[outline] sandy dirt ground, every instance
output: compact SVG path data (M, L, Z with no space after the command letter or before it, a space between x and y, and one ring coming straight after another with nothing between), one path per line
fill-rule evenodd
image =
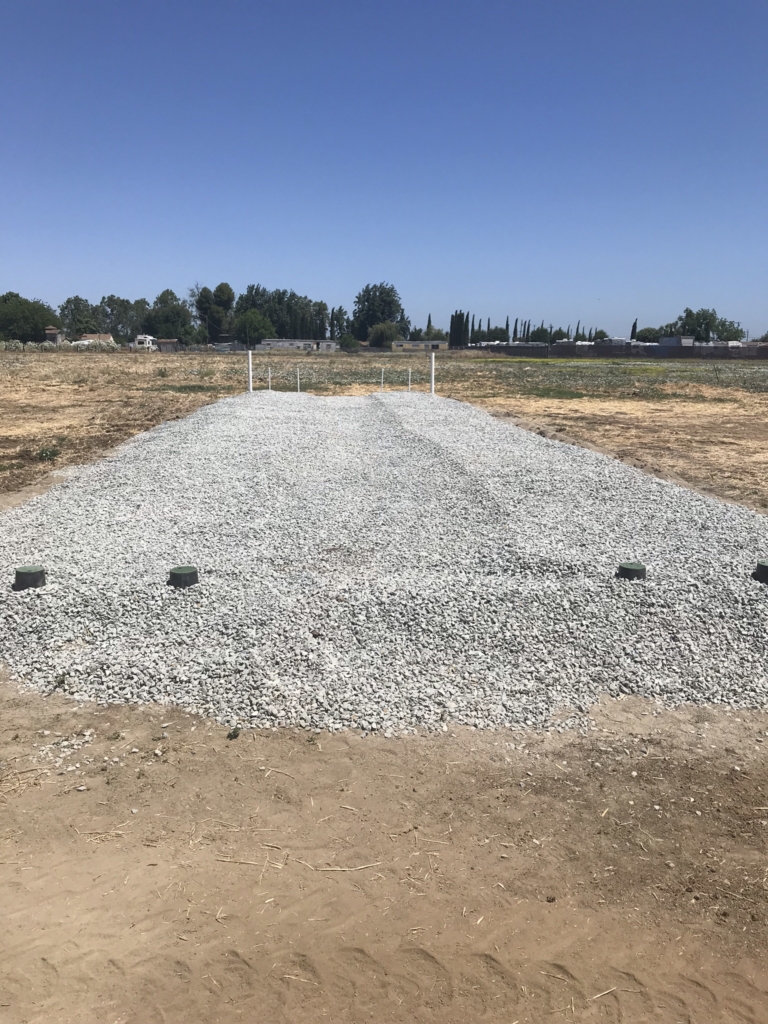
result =
M391 740L287 731L227 736L226 729L165 707L98 707L28 694L0 685L0 1019L9 1024L237 1022L542 1022L554 1020L661 1024L768 1021L768 714L701 710L661 711L634 698L595 708L595 728L585 736L456 730L441 736Z

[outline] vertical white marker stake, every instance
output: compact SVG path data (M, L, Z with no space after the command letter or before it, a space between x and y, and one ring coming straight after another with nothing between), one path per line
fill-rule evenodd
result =
M268 390L272 391L271 390L271 367L268 367Z
M431 395L435 395L435 355L433 351L431 354L431 378L430 391Z
M408 372L408 392L412 391L411 390L411 370L409 367Z
M252 354L251 350L248 350L248 390L251 394L253 390L252 365Z
M300 370L298 366L297 367L297 392L300 393Z
M381 372L381 376L380 391L382 391L383 393L384 387L383 388L384 383L384 370L382 366Z

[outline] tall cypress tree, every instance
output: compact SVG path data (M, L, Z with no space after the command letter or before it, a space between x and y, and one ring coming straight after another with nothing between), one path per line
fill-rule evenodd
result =
M507 344L510 339L510 324L509 315L507 315L506 320L505 331Z
M465 331L468 332L469 314L464 314L463 311L457 310L451 317L449 340L449 344L451 348L459 348L463 346L465 339Z
M488 316L487 321L487 332L489 336L490 334L491 327L490 323L490 319Z
M428 314L427 331L430 331L432 327L431 314L432 313Z
M577 325L576 330L574 336L574 341L576 341L580 340L579 336L580 326L580 321L581 320L577 321Z
M514 323L513 334L513 341L517 341L518 339L518 319L517 316Z
M637 318L634 322L631 331L630 340L636 340L637 332Z
M471 338L474 337L475 331L475 317L473 313L472 317L470 335Z
M469 329L470 325L469 312L466 313L463 319L462 328L462 340L461 338L462 348L469 344Z

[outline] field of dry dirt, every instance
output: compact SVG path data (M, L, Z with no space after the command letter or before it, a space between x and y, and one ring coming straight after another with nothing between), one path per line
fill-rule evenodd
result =
M637 1024L768 1024L768 714L693 709L665 712L632 698L593 709L595 728L585 736L453 731L446 735L404 739L282 732L227 734L223 728L165 707L101 707L19 692L6 681L0 687L0 1017L3 1024L229 1024L236 1021L301 1024L308 1021L539 1024L556 1020ZM439 359L438 391L565 436L759 509L768 507L762 447L768 419L762 367L515 364L463 356ZM128 436L245 387L244 356L19 355L0 354L0 509L52 483L58 468L95 457ZM387 387L427 386L424 358L366 357L255 359L256 386L263 386L270 365L275 387L294 387L297 364L303 388L322 395L377 389L383 365Z
M586 736L494 733L457 729L445 736L391 740L294 732L243 733L231 740L222 727L164 708L104 708L23 694L6 685L0 692L0 883L4 927L0 936L0 1019L9 1024L156 1024L340 1021L537 1024L552 1020L654 1024L768 1022L768 768L768 715L695 710L661 713L635 699L609 703L595 711L595 730Z

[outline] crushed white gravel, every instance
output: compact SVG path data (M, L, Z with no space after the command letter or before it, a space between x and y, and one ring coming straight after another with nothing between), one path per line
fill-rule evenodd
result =
M0 658L22 684L96 701L172 703L230 724L396 732L414 728L445 729L451 721L482 727L552 725L577 721L601 694L637 693L666 701L767 707L766 636L768 589L750 578L756 562L768 554L768 519L656 479L599 454L529 434L468 405L412 392L345 399L262 392L225 400L139 436L97 464L80 468L54 490L0 516ZM11 591L15 566L44 564L49 582L40 590ZM199 567L200 585L178 591L166 584L170 567L189 563ZM647 564L647 581L617 580L617 564L628 559Z

